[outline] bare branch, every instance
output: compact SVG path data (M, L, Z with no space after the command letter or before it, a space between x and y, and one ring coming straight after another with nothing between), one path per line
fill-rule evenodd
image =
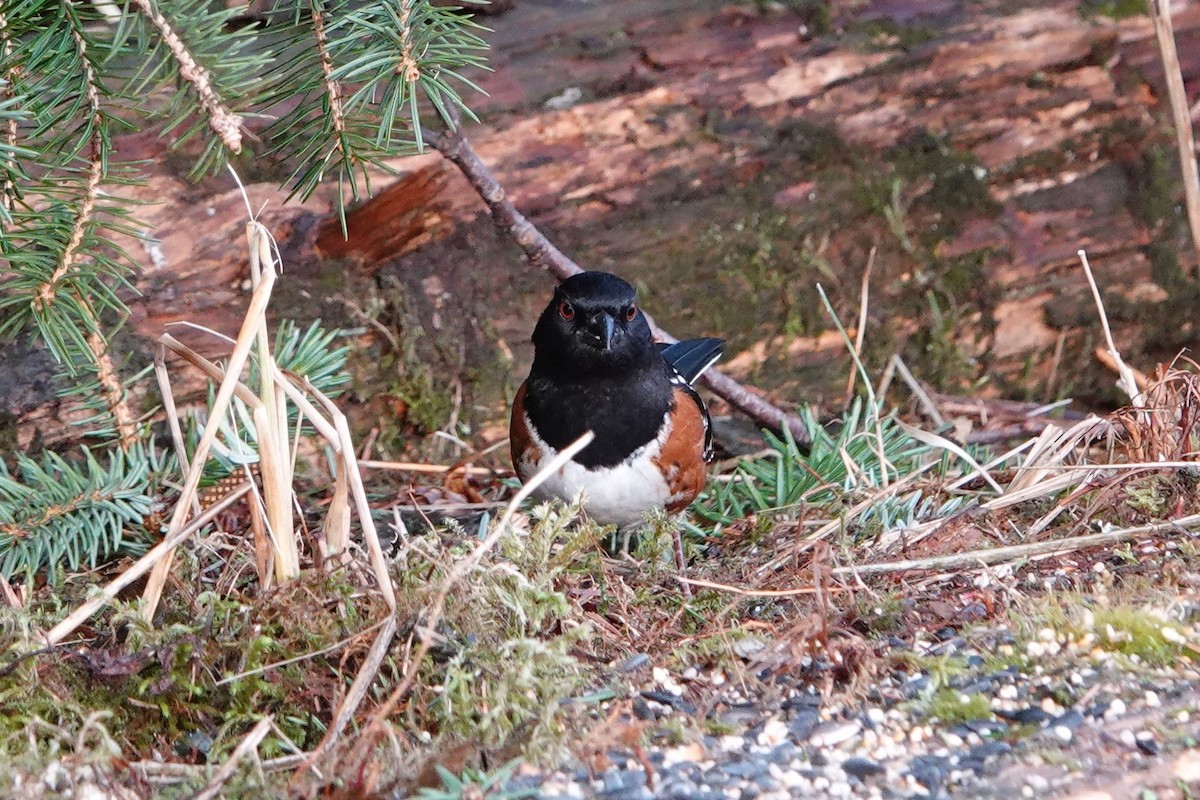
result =
M422 137L459 168L488 206L498 227L513 238L533 264L549 272L561 281L583 270L551 242L517 209L491 171L482 161L460 128L444 133L423 130ZM761 425L777 430L787 427L798 444L808 446L812 438L800 418L781 409L754 393L738 382L715 369L709 369L701 379L710 390ZM679 341L647 316L655 337L660 341L671 343Z

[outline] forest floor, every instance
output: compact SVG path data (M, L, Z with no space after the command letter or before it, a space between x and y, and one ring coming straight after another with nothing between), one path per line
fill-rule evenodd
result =
M63 648L27 653L26 645L129 563L41 588L21 611L0 611L0 751L0 791L22 798L190 796L205 785L226 796L614 798L957 797L1188 798L1200 795L1200 481L1195 470L1200 388L1194 369L1157 371L1196 342L1200 276L1186 226L1154 35L1145 16L1113 17L1124 3L931 0L823 3L520 0L488 22L494 54L468 135L521 211L582 266L615 271L637 285L643 306L676 335L721 335L730 341L724 368L777 403L834 423L805 456L790 442L768 439L714 398L721 460L688 522L690 597L665 556L662 535L645 536L633 562L607 557L603 532L559 509L527 510L464 581L453 573L513 495L504 452L506 407L532 356L527 336L551 284L493 224L471 186L435 154L396 161L405 190L353 210L349 243L331 242L328 194L298 204L271 186L280 165L246 162L248 193L279 241L286 268L269 314L349 330L351 385L341 399L366 459L471 466L445 475L370 472L370 499L384 525L399 629L348 732L315 755L389 613L362 562L258 594L246 510L225 514L220 532L180 551L155 628L140 623L128 593ZM241 195L223 177L187 185L181 158L144 133L123 140L124 154L159 160L145 262L124 343L135 366L168 322L184 320L235 333L246 301ZM18 445L64 444L71 408L21 366L0 375L0 408ZM1076 251L1089 251L1119 350L1154 386L1149 412L1109 414L1127 401L1094 353L1103 336ZM1200 98L1200 5L1180 2L1175 24L1191 103ZM329 480L321 458L307 450L300 494L310 530L321 530ZM863 324L861 356L880 401L849 400L853 363L816 286L853 338ZM272 721L232 776L215 772L265 717ZM225 346L176 327L179 337L211 356ZM449 591L440 622L429 605L436 586ZM395 686L412 686L372 727ZM426 626L435 632L426 660L415 658ZM202 383L184 381L180 397L201 397ZM887 408L938 438L894 422Z

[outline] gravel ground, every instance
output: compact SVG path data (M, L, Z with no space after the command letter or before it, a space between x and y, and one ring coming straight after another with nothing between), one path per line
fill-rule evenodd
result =
M893 668L852 700L825 699L810 686L823 665L808 663L804 679L773 678L771 690L753 698L740 693L726 673L689 670L677 678L639 658L627 663L650 679L630 707L653 741L655 729L723 731L681 736L683 744L655 744L641 753L619 748L606 751L606 768L518 776L510 788L529 790L544 799L593 798L612 800L783 800L787 798L1064 797L1092 800L1127 797L1151 800L1200 796L1200 753L1193 748L1200 737L1200 676L1190 659L1154 670L1131 658L1106 652L1088 635L1074 641L1047 628L1021 646L1006 631L994 631L969 643L949 630L942 639L883 645L884 660L902 664L908 656L953 659L958 668L952 677L940 679L928 671ZM956 691L964 702L959 719L944 722L929 714L929 696L940 687L943 702ZM1002 659L1024 662L1022 666L994 667Z

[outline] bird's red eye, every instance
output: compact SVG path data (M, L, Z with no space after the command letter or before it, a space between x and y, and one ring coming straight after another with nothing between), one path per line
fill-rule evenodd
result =
M637 313L637 309L635 305L630 305L626 311L626 317L627 321L631 321L635 318Z
M569 321L573 319L575 315L575 311L572 305L567 301L562 301L559 305L559 313L562 318Z

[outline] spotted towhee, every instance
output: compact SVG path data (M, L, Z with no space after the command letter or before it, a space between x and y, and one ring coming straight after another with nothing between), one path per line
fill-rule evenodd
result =
M706 483L706 463L712 456L711 422L706 407L690 384L720 356L724 341L711 338L689 340L666 346L655 344L646 318L637 305L634 287L613 274L587 271L562 281L536 325L532 339L536 350L530 375L517 392L512 409L510 440L514 469L526 481L562 449L590 430L596 438L537 490L536 497L570 500L582 492L584 513L597 522L627 529L644 521L647 512L661 508L674 513L690 505ZM676 558L682 559L681 547L676 542Z

